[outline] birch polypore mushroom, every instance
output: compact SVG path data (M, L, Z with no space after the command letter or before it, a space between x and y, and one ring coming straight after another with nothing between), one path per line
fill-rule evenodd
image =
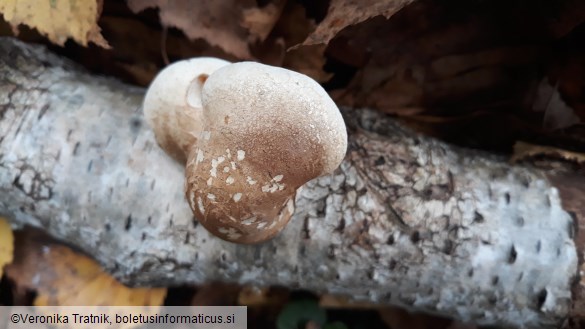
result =
M191 146L195 144L196 138L203 129L201 94L202 85L210 74L221 67L231 64L227 61L209 57L201 57L176 62L168 66L158 74L149 87L145 96L143 107L143 111L146 119L155 132L156 139L162 149L176 160L183 164L185 163L187 154Z
M289 70L251 62L243 62L219 67L203 79L193 76L179 81L199 81L191 84L186 94L177 89L172 94L187 95L175 101L159 100L169 95L150 89L162 84L171 89L172 81L158 82L159 78L172 75L162 71L150 87L145 100L144 109L161 146L171 155L180 161L186 158L186 197L196 217L203 226L216 236L236 243L258 243L273 237L284 228L294 212L294 199L297 189L310 180L332 172L339 166L346 152L347 134L343 119L337 107L320 85L309 77ZM175 114L194 107L189 101L199 99L202 110L195 115ZM176 103L184 102L172 109L159 108L160 104Z

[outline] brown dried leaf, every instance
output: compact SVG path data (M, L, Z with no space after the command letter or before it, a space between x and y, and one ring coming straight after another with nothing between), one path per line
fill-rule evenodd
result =
M232 306L237 304L238 295L241 289L240 285L228 283L213 282L204 285L198 288L196 293L191 301L191 306Z
M374 303L368 302L364 302L354 301L347 297L336 295L329 294L325 294L320 297L319 306L323 308L334 309L378 309L379 305Z
M314 20L308 17L306 10L300 3L290 1L286 4L281 17L277 23L274 30L275 33L284 40L287 49L298 45L304 41L311 32L315 30L316 26Z
M248 42L248 31L241 25L243 9L255 6L255 1L249 0L225 0L203 1L179 0L128 0L128 5L133 12L137 13L148 8L155 7L159 8L160 19L163 26L180 28L191 40L202 38L211 44L219 47L241 59L251 58Z
M239 293L238 298L238 304L241 305L251 306L254 305L264 305L269 304L270 300L268 295L270 288L264 287L266 288L260 288L252 286L244 286Z
M243 10L243 18L241 24L244 27L251 33L250 37L251 41L265 41L268 36L273 29L276 23L280 17L286 1L282 0L279 0L275 3L270 3L262 8L249 8Z
M553 37L558 38L565 36L575 28L584 22L585 22L585 2L578 0L567 0L565 1L558 2L559 10L555 18L548 21L548 27Z
M555 117L559 117L559 115L570 122L575 122L575 115L579 122L585 122L585 93L582 91L585 90L585 49L577 47L569 52L558 55L554 60L547 73L548 81L550 81L550 85L554 85L555 95L556 100L561 102L551 107L561 107L555 111ZM582 43L582 37L579 37L579 32L575 35L570 36L567 42L578 44Z
M362 0L358 1L346 0L332 0L327 15L323 21L318 25L316 30L302 43L306 45L321 44L326 44L340 31L347 26L354 25L376 16L382 15L387 18L391 16L402 8L415 0Z
M134 288L128 288L106 273L101 268L95 261L64 246L43 240L44 238L37 234L22 234L17 236L18 243L15 253L15 261L6 267L6 276L13 281L18 288L37 291L37 296L33 304L40 306L53 305L58 306L77 305L98 306L102 305L137 306L158 306L162 304L166 295L166 289Z
M5 20L11 24L15 34L18 34L18 25L23 24L36 29L42 34L48 37L51 42L61 46L63 46L66 40L71 38L81 45L87 46L90 41L103 48L109 48L108 44L101 34L97 21L100 15L102 8L102 0L90 0L81 2L74 0L56 0L48 1L26 0L5 0L0 2L0 10Z
M251 286L244 286L239 293L238 298L238 304L250 307L272 307L277 309L281 309L283 305L289 301L290 294L290 290L280 287L266 287L262 288Z
M581 153L573 152L553 147L536 145L520 141L517 141L514 146L514 150L513 154L511 158L511 162L516 163L520 161L539 156L546 156L552 158L560 159L582 165L585 164L585 154Z
M153 80L156 75L160 70L159 68L152 63L142 63L130 64L120 63L119 66L124 69L127 73L131 75L137 84L142 86L146 86Z
M11 228L9 224L4 218L0 217L0 278L2 277L3 269L5 265L11 263L13 259L14 246L14 242L13 233Z
M308 46L302 46L289 50L286 54L282 66L304 74L319 82L326 82L334 75L323 70L326 60L324 55L327 45L310 45Z
M195 41L190 41L183 35L174 31L163 32L158 28L140 20L138 16L126 11L121 14L117 12L111 13L112 8L107 8L100 20L100 25L107 36L113 50L81 48L75 51L76 61L80 63L94 72L105 75L113 75L129 83L144 86L149 85L152 79L164 66L164 57L169 58L171 62L182 59L203 56L219 57L234 62L235 57L229 55L217 47L209 45L206 41L199 39ZM131 16L125 18L124 14ZM123 8L127 10L125 3Z
M576 114L574 110L566 104L558 89L558 84L553 87L548 80L548 78L543 78L539 84L536 93L532 106L532 109L537 112L544 112L543 124L544 128L553 130L566 128L581 122L580 118Z

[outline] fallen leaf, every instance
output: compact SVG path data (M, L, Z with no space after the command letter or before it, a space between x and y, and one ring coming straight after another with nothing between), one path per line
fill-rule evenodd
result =
M91 42L103 48L109 48L108 44L101 34L97 21L100 15L102 8L102 0L88 0L84 1L70 0L53 0L49 1L27 0L5 0L0 2L0 11L6 21L10 23L15 34L18 34L18 25L23 24L36 29L42 34L48 37L51 42L63 46L66 40L71 38L81 45L86 46Z
M250 32L250 37L251 41L264 41L273 29L281 14L287 1L279 0L275 3L270 3L264 7L260 8L249 8L243 10L243 18L241 24L244 27Z
M260 307L265 306L279 308L289 300L290 294L290 290L280 287L266 287L244 286L240 291L238 297L238 304L250 307Z
M292 47L300 45L316 27L314 19L308 17L307 11L303 5L297 2L292 1L288 1L279 20L274 27L273 34L283 39L286 49L290 49Z
M227 54L219 48L211 46L203 40L189 41L180 32L174 31L162 32L158 29L136 19L135 14L127 13L132 17L119 17L106 11L100 20L103 31L108 35L108 39L113 48L111 51L99 49L80 49L78 55L81 62L95 72L108 75L115 75L130 83L147 86L155 75L164 67L164 57L168 57L172 62L186 58L205 56L217 57L232 61L236 58Z
M212 282L201 286L197 290L196 294L194 295L190 305L195 306L232 306L237 304L238 295L241 288L240 286L236 284L216 282Z
M544 52L542 48L535 46L523 46L499 47L481 50L474 52L459 54L461 53L442 56L432 61L429 66L429 74L433 80L445 79L457 76L481 67L504 65L508 66L517 65L529 65L538 63L542 60Z
M558 83L553 87L545 76L541 81L538 86L536 94L533 102L532 109L537 112L544 112L543 124L544 128L553 130L566 128L581 122L580 118L576 114L574 110L565 103L558 89Z
M330 309L378 309L379 305L374 303L368 302L364 302L352 301L350 298L343 296L329 294L325 294L320 297L319 304L320 307Z
M323 71L323 68L326 62L325 54L326 45L310 45L308 46L303 46L297 47L286 52L282 66L304 74L319 82L326 82L334 75L331 73Z
M582 165L585 165L585 154L583 153L573 152L549 146L536 145L520 141L519 141L514 144L514 151L511 160L512 163L516 163L520 161L539 156L545 156L553 158L560 159Z
M3 270L4 266L11 263L13 259L14 245L14 239L11 227L5 218L0 217L0 279L3 274Z
M268 293L270 289L266 287L262 288L257 287L253 286L244 286L240 291L238 297L238 304L241 305L251 306L252 305L263 305L268 304L269 300Z
M578 47L567 53L556 54L552 61L546 74L548 82L555 89L555 94L551 100L551 107L556 109L553 113L552 117L574 124L577 121L585 124L585 93L582 91L585 90L585 48ZM568 36L567 42L570 44L582 41L579 36L579 32Z
M128 288L103 271L98 263L86 256L72 250L68 247L51 242L36 233L24 233L17 236L17 247L15 251L15 261L6 267L6 275L17 287L37 291L37 296L33 305L40 306L153 306L162 306L166 293L166 288Z
M391 17L395 13L415 0L363 0L359 1L347 0L332 0L326 17L317 27L315 31L304 41L303 45L323 44L327 44L339 31L348 26L357 24L373 17L381 15L387 18Z
M565 0L567 1L554 2L559 8L555 13L554 18L547 21L548 28L551 34L556 38L560 38L565 36L585 21L585 2L578 0Z
M157 66L150 62L145 63L140 63L132 64L120 63L119 66L128 72L133 78L137 84L142 86L146 86L153 80L156 75L160 70Z
M254 7L256 2L251 0L226 0L204 1L178 0L171 1L167 0L128 0L127 4L132 11L136 13L151 7L159 8L159 14L162 26L175 27L183 31L188 38L192 40L200 38L206 40L209 44L217 46L242 59L247 59L251 58L248 42L249 32L241 25L242 19L242 13L244 9Z

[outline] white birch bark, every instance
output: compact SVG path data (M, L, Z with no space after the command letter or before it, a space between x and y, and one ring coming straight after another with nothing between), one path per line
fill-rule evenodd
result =
M578 263L571 216L561 207L558 193L541 172L526 166L511 166L501 157L450 146L412 133L382 115L370 110L343 110L350 134L348 155L339 169L332 175L309 182L296 197L296 211L290 225L275 240L259 245L247 246L228 243L209 235L193 216L183 196L183 169L156 146L152 132L143 122L140 106L144 90L89 74L37 46L25 45L10 39L0 39L0 213L10 217L15 225L30 224L86 251L123 282L134 285L162 285L193 284L214 280L267 285L277 285L348 295L356 299L403 306L485 324L525 327L556 327L571 311L571 286L577 274Z

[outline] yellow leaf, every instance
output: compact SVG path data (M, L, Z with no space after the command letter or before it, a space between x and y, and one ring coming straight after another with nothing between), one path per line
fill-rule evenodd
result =
M91 306L157 306L162 305L166 294L166 289L132 288L128 288L106 273L102 271L101 267L94 261L83 255L77 253L66 247L53 245L46 254L55 275L50 285L39 287L39 296L48 295L47 301L52 305L67 306L76 306L80 305ZM35 305L42 306L36 300Z
M63 46L66 40L71 38L83 46L87 46L88 42L92 42L101 47L109 48L108 44L101 34L98 26L97 21L101 12L102 0L0 0L0 11L6 21L10 23L15 33L18 33L18 25L23 24L36 29L42 34L47 36L51 42Z
M40 306L158 306L162 305L167 292L166 288L130 288L123 285L107 273L103 271L100 265L92 259L65 246L57 244L35 233L17 235L18 246L14 263L6 267L6 274L19 288L37 291L37 296L33 305Z
M13 259L14 243L14 239L12 231L10 226L5 219L0 217L0 278L3 274L3 269L5 265L11 263Z
M521 161L541 156L563 160L577 164L585 164L585 153L574 152L554 147L537 145L519 141L517 141L514 145L513 155L511 157L511 163L517 163Z

